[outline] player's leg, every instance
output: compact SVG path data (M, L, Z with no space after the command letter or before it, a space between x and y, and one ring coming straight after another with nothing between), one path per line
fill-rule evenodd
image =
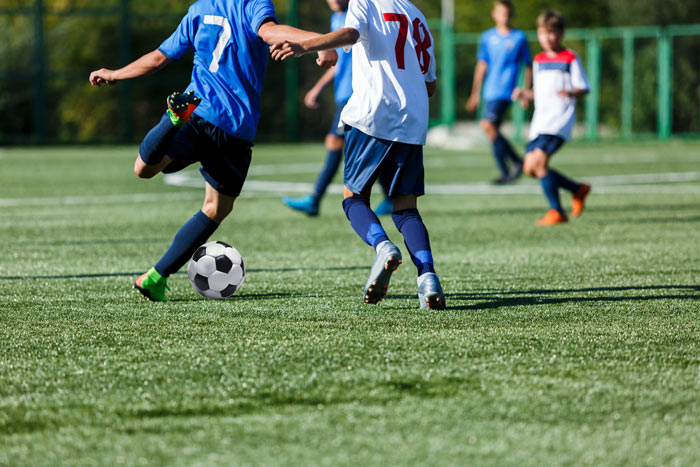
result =
M377 216L383 216L392 214L394 207L393 202L389 196L390 189L392 180L390 176L385 176L384 174L380 174L377 181L378 181L384 194L384 198L376 207L374 211Z
M559 185L557 177L550 172L548 165L549 159L553 152L546 152L554 147L550 144L547 136L539 136L528 145L527 153L524 162L524 173L531 176L539 179L544 194L548 202L550 209L542 219L536 223L542 226L553 225L567 222L566 215L561 205L559 194Z
M517 154L508 140L502 134L500 130L505 114L510 106L510 101L504 100L491 101L487 103L482 121L479 123L482 129L492 143L494 158L501 173L500 177L494 180L494 183L499 184L512 182L522 174L522 167L523 161ZM510 161L511 169L508 166Z
M445 309L445 299L439 279L435 271L433 258L428 231L417 208L417 197L424 194L424 183L423 150L422 146L397 143L398 148L392 156L390 172L393 173L392 197L394 209L392 216L395 225L404 238L405 245L417 270L417 276L418 292L421 308L440 309Z
M352 227L361 239L376 250L376 256L363 292L363 298L366 303L378 303L387 292L391 275L402 262L400 250L389 239L378 218L370 207L370 196L372 186L377 177L382 164L392 146L391 142L369 136L354 128L346 128L345 134L346 142L346 155L344 177L345 188L344 192L343 209Z
M325 139L325 146L327 153L325 163L318 177L312 194L296 198L287 197L283 198L283 203L294 210L302 212L312 216L318 215L320 206L320 202L337 171L341 163L344 141L343 130L338 128L340 115L345 104L344 103L337 106L335 115Z

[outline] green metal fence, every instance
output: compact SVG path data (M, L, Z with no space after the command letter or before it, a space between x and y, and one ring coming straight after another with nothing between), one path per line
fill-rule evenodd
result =
M688 25L608 28L590 29L570 29L566 31L565 44L582 45L574 48L582 57L591 86L591 91L585 100L585 140L594 141L601 137L600 124L601 104L607 108L614 106L619 107L619 130L612 133L612 137L628 140L653 136L663 141L680 134L674 131L674 99L681 99L686 106L689 101L693 101L695 110L694 121L686 125L694 130L684 132L683 136L700 137L700 43L700 25ZM464 102L457 91L471 88L471 72L461 73L469 78L459 81L454 79L459 67L473 68L475 61L465 63L457 59L457 52L465 48L471 50L475 58L480 33L456 33L449 26L438 20L432 20L431 27L439 33L440 49L441 92L439 117L433 120L434 124L452 125L459 116L455 102ZM655 103L636 98L635 91L639 84L635 71L635 58L640 41L651 41L655 47L656 69L653 77L656 89ZM611 54L621 54L620 79L616 79L618 87L619 103L601 101L601 89L606 82L601 61L606 57L602 46L615 41L622 43L610 45L614 50ZM688 38L694 41L693 46L684 48L684 54L675 58L676 63L682 62L693 67L693 94L674 96L674 42L681 38ZM656 109L656 129L652 136L649 131L636 131L634 127L634 113L637 105ZM526 118L525 111L519 106L513 106L512 118L517 138L522 139L522 127ZM527 31L533 53L540 48L536 43L536 31Z

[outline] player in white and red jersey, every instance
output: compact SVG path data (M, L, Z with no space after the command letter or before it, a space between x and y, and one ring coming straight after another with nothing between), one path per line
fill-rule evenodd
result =
M424 15L409 0L350 0L344 28L317 38L299 43L283 43L272 47L272 56L276 61L321 50L352 46L353 93L339 119L345 127L346 155L344 180L345 188L343 207L352 227L363 240L376 249L377 255L363 293L364 302L377 303L385 296L392 272L401 264L401 252L389 239L380 222L369 206L370 189L379 176L390 181L389 195L395 205L392 217L418 270L418 294L422 308L444 309L445 299L433 262L428 233L417 209L417 197L424 194L423 146L426 138L429 113L429 98L436 90L436 68L432 39Z
M561 205L559 197L559 187L572 192L572 215L577 218L583 210L585 198L591 190L589 185L572 181L557 171L549 168L548 164L551 157L571 137L571 133L576 121L576 99L589 93L589 84L580 59L575 52L561 45L565 26L563 17L559 12L547 11L539 16L537 22L538 40L544 51L535 57L533 69L534 75L534 87L532 91L516 88L513 94L514 99L534 99L535 109L530 130L530 142L527 146L523 172L539 179L551 209L536 224L546 226L567 222L567 217Z

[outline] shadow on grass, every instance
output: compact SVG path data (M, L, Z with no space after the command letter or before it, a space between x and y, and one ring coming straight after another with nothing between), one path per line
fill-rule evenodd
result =
M144 271L136 272L93 273L89 274L72 274L50 275L28 275L0 276L0 281L25 280L51 280L74 279L109 278L110 277L131 277L138 278ZM334 267L311 267L289 268L257 268L246 269L247 273L270 273L291 272L338 271L361 270L367 270L368 266L338 266ZM184 270L174 274L181 275L186 274Z
M519 290L446 294L449 310L464 310L495 309L505 307L574 303L620 302L635 301L674 300L700 300L700 294L692 294L692 292L700 293L700 286L680 285L672 286L631 286L609 287L597 287L573 289L537 289ZM620 296L603 294L607 292L631 292L629 291L653 292L647 295L626 295ZM451 300L475 300L479 303L465 305L449 305ZM583 296L579 295L556 297L561 294L592 294L598 294L594 296ZM668 291L665 293L654 293L658 291Z

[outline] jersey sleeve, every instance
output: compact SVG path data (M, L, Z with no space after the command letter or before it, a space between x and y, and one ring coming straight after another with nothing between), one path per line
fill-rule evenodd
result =
M159 46L158 50L171 60L178 60L193 46L194 32L194 14L191 7L186 16L181 21L177 29Z
M277 23L274 6L271 0L252 0L246 6L246 14L248 18L248 23L250 26L252 34L258 36L258 30L265 20L271 19Z
M482 61L488 64L489 60L488 59L488 51L487 46L486 33L481 35L479 42L477 54L477 61Z
M587 76L581 62L579 57L576 55L575 59L572 61L570 70L571 76L571 80L572 88L575 89L586 90L586 91L590 90L590 87Z
M532 65L532 57L530 51L529 45L527 39L527 37L523 34L520 41L520 45L518 53L518 61L528 66Z
M345 27L356 29L360 35L360 40L366 40L368 36L369 26L369 6L367 0L350 0L349 7L346 16L345 23Z

